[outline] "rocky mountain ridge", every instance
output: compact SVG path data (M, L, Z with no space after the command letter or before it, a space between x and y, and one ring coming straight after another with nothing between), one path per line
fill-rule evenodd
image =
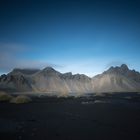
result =
M140 90L140 73L134 70L130 70L125 64L123 64L119 67L111 67L106 71L101 74L97 75L92 78L89 77L83 74L74 74L74 75L70 72L64 74L57 71L51 67L47 67L42 70L32 69L15 69L11 72L6 75L1 75L0 78L0 89L4 90L5 89L11 89L16 91L25 92L25 91L49 93L60 93L62 94L77 93L81 94L86 93L92 93L97 92L95 93L108 92L139 92Z

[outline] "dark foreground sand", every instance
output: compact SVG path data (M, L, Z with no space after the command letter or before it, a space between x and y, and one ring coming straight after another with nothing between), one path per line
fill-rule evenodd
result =
M0 140L53 140L58 140L56 139L65 140L140 140L140 95L133 93L125 94L121 94L109 95L107 94L103 97L91 96L93 97L85 97L75 98L71 97L67 98L45 97L38 98L34 97L33 102L26 104L20 104L0 103Z

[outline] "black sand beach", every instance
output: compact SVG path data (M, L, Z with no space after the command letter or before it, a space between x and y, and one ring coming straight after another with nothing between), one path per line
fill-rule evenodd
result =
M25 104L14 104L3 102L0 103L0 140L53 140L57 139L64 140L102 140L100 139L109 140L136 140L140 139L140 95L136 93L124 93L122 94L106 94L103 96L91 96L74 98L74 97L63 98L51 97L39 97L41 98L34 97L32 102Z

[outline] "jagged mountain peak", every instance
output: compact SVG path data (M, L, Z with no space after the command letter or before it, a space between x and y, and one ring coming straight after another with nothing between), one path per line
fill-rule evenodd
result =
M84 74L75 74L75 76L74 74L75 78L80 79L90 79L90 77L89 77Z
M128 70L129 69L127 65L125 64L123 64L119 67L124 70Z
M55 71L55 69L51 67L47 66L49 67L46 67L42 70L45 71Z
M62 73L65 75L72 75L72 72L65 72L67 73Z
M37 74L37 75L41 75L44 76L42 75L46 76L50 76L54 75L52 76L57 75L58 76L62 74L54 69L55 68L49 67L48 67L44 68L44 69L39 71Z
M113 74L122 75L136 82L140 82L140 73L134 70L130 70L126 64L122 64L119 68L118 66L116 67L110 67L107 71L103 72L103 76L105 74Z
M128 72L129 71L130 71L127 65L125 64L120 65L122 66L118 66L114 67L112 66L106 71L102 73L104 74L113 74L111 73L116 74L124 74Z
M69 78L73 76L72 73L73 72L66 72L68 73L63 73L62 76L64 78Z
M57 71L53 68L51 67L47 67L42 70L42 71L47 72L55 72Z

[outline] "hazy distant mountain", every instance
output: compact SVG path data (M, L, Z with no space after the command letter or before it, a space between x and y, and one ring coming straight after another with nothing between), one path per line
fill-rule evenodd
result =
M11 72L6 75L1 75L0 78L0 88L3 89L11 89L17 91L31 91L35 92L54 93L66 94L71 93L77 93L106 92L132 92L132 91L136 92L140 91L140 73L135 71L136 70L129 70L128 66L124 64L119 67L112 67L110 68L106 71L101 74L91 78L83 74L77 74L73 75L71 72L63 74L50 67L46 67L46 68L42 70L32 69L15 69Z

